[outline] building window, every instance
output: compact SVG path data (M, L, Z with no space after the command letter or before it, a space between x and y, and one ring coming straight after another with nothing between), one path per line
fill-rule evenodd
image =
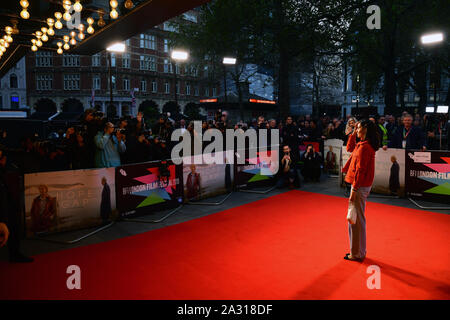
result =
M156 59L154 56L142 55L140 57L140 68L141 70L145 70L156 71Z
M63 59L63 66L68 67L76 67L80 66L80 60L78 55L76 55L64 54Z
M130 80L128 78L124 78L123 81L123 90L128 91L130 90Z
M205 87L204 90L205 95L204 93L204 95L207 97L209 97L209 87Z
M18 88L18 79L16 75L15 74L11 74L10 77L10 88Z
M141 80L141 81L140 85L141 83L140 89L142 92L146 92L147 90L147 84L146 80Z
M11 95L11 107L12 109L16 109L19 108L19 96L17 95Z
M94 76L93 77L93 89L96 90L100 90L101 88L101 83L100 76L96 75Z
M111 78L112 85L112 89L115 90L116 90L116 76L113 75Z
M214 97L218 96L217 95L216 92L217 94L216 87L213 87L212 90L212 96Z
M167 73L172 73L172 63L170 63L169 59L164 59L164 72Z
M165 93L168 94L170 93L170 84L167 80L165 83Z
M125 68L130 68L130 54L128 53L124 53L122 56L122 67Z
M101 56L99 53L97 54L92 55L92 66L101 66Z
M127 39L125 42L126 47L127 46L130 46L130 39Z
M195 96L199 96L199 87L197 86L195 86L194 91Z
M157 83L156 79L153 79L152 82L152 92L155 93L157 92Z
M208 67L206 64L204 67L203 73L204 77L208 77Z
M52 88L52 81L53 79L52 75L37 75L36 78L36 90L42 91L47 90L51 90Z
M40 51L36 52L36 66L39 67L45 67L52 66L52 52L44 51Z
M191 86L189 82L187 82L186 85L186 95L190 95L191 93Z
M192 66L191 66L190 70L190 74L195 77L198 75L197 68L198 67Z
M110 53L111 55L111 67L115 67L116 65L116 54L114 53Z
M167 53L169 52L169 41L168 39L164 39L164 52Z
M65 74L64 77L64 90L79 90L80 88L80 75L78 74Z
M144 48L149 49L156 50L156 37L152 35L144 34L140 34L140 48Z
M178 80L176 83L176 93L179 94L180 94L180 84Z
M180 74L180 69L178 65L179 64L175 64L175 68L176 74Z

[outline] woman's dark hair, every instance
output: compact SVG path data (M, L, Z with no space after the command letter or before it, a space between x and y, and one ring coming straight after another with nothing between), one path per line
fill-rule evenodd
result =
M370 145L371 145L375 152L379 149L380 145L380 138L377 127L376 126L372 121L365 119L359 122L361 126L362 127L367 129L366 136L365 140L368 140Z

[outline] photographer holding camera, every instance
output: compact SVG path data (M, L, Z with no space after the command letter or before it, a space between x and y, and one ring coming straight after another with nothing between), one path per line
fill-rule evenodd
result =
M97 168L110 167L115 167L121 165L120 154L126 152L125 138L124 134L119 130L115 130L114 126L111 122L107 122L104 127L104 131L98 133L95 137L95 144L97 149L95 155L95 163Z
M317 152L315 152L313 145L309 144L307 147L307 149L301 158L304 164L302 174L306 181L313 180L311 181L319 182L321 173L321 166L323 162L321 155Z
M287 181L289 184L289 189L294 189L295 183L300 187L300 177L297 172L297 167L298 159L294 152L293 154L289 145L285 144L283 147L283 152L281 155L279 174L279 179L277 185L277 187L281 188L285 186Z

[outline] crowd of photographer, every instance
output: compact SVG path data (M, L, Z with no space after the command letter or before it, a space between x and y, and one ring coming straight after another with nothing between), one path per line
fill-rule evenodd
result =
M126 117L119 119L117 123L112 123L102 114L90 109L85 112L80 124L68 127L65 131L51 132L49 139L41 140L34 136L23 137L20 146L9 146L6 131L0 132L0 149L4 157L7 150L12 150L10 158L23 173L109 167L127 164L169 159L175 142L171 141L172 132L176 129L186 130L194 140L197 136L193 121L181 120L175 121L166 115L161 115L153 125L148 125L140 111L136 117ZM302 116L295 119L290 115L282 121L272 119L266 120L263 115L248 122L240 121L236 123L229 121L227 111L217 110L214 119L202 122L202 131L212 128L218 129L224 133L226 129L254 130L266 129L279 130L280 155L283 153L283 145L287 145L292 158L303 163L304 179L315 181L319 179L324 160L320 150L314 150L313 142L320 144L327 139L340 139L346 142L348 135L358 120L350 115L346 119L324 116L314 120L310 115ZM385 148L432 149L448 149L448 122L447 118L433 119L427 114L422 117L418 115L412 116L404 112L402 116L397 118L391 115L369 117L377 125L381 145ZM305 146L306 152L299 153L300 146Z

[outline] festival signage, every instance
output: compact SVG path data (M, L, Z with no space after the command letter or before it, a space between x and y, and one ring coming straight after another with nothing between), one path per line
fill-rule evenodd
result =
M235 169L235 184L237 188L244 188L265 187L274 185L276 182L276 176L278 172L279 157L278 153L278 149L266 152L255 151L256 156L252 156L247 148L245 151L245 163L240 165L237 159L240 153L236 152ZM272 154L273 152L277 154Z
M117 208L121 216L125 216L146 214L175 207L183 201L182 166L173 164L170 160L166 161L159 161L129 165L118 167L116 169Z
M104 168L103 169L77 170L25 174L24 179L25 209L25 222L28 237L34 234L47 234L95 226L112 219L116 209L115 192L115 168Z
M324 141L324 152L323 156L324 160L324 168L326 172L330 174L339 175L339 171L341 159L341 152L343 141L339 139L329 139Z
M217 159L221 159L220 163L207 163L203 161L199 164L195 164L192 156L192 159L183 158L183 173L184 195L185 201L194 201L231 192L232 188L232 182L234 174L233 170L233 165L230 163L226 163L225 152L219 152L216 154L205 154L204 157L214 157Z
M424 152L420 151L406 150L406 195L420 200L450 204L450 151L430 151Z

